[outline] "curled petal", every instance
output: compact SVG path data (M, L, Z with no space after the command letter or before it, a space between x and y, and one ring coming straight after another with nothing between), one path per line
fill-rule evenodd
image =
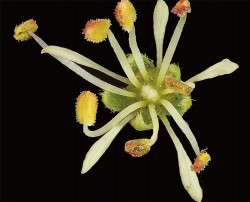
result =
M84 91L78 96L76 104L76 117L78 122L85 125L90 126L94 125L96 117L97 112L98 100L95 94L89 91Z
M108 32L111 25L111 23L109 19L95 19L97 20L92 20L88 21L82 33L84 34L86 40L87 40L94 43L98 43L104 41L107 37Z
M225 59L215 64L204 71L186 81L195 83L193 82L201 81L206 79L210 79L215 77L220 76L227 74L229 74L233 72L239 67L238 64L235 63L230 61L229 59Z
M134 22L136 21L136 11L132 3L128 0L121 0L117 5L114 12L116 20L118 21L120 25L125 31L130 32L134 26Z
M28 20L24 22L19 25L16 26L14 30L14 38L19 41L25 41L31 38L30 32L33 33L37 32L38 26L35 20L31 19L29 20Z

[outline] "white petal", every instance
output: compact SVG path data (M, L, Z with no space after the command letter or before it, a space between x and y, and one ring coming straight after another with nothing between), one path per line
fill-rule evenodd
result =
M85 159L84 159L81 173L83 174L85 173L92 168L95 164L105 152L108 148L114 139L120 131L125 125L127 123L131 120L131 117L129 116L124 119L117 125L115 126L108 132L92 145L92 146L86 155Z
M165 107L175 121L179 127L183 132L186 136L190 143L193 149L197 156L198 155L200 154L200 150L196 139L189 126L185 120L182 117L172 104L167 100L161 99L159 102Z
M167 119L167 118L162 116L161 118L176 148L178 157L179 169L180 174L183 185L193 200L197 201L197 202L201 201L203 196L202 189L201 189L197 175L194 171L191 170L191 166L192 164L189 158L180 141L174 132Z
M153 19L153 23L154 35L156 44L157 56L157 67L160 67L162 62L162 56L163 50L162 52L163 46L163 42L165 33L165 29L168 21L169 11L167 4L162 0L158 0L154 10Z
M94 69L102 72L122 82L129 84L129 83L128 79L117 74L112 72L98 64L86 57L76 52L69 49L57 46L48 46L42 50L42 53L48 53L52 55L58 56L74 62Z
M235 63L230 61L229 59L225 59L215 64L204 71L193 77L188 80L187 82L194 82L201 81L207 79L209 79L226 74L229 74L233 72L239 67L238 64Z

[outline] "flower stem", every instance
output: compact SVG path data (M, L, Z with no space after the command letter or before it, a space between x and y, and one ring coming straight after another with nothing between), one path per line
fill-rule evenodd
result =
M190 143L192 147L196 154L197 155L201 154L200 153L200 150L198 144L194 135L186 122L181 116L177 110L175 108L169 101L162 99L158 102L160 103L166 108L173 118L177 124L186 136Z
M56 56L62 57L75 63L83 65L102 72L107 75L108 75L113 78L127 84L131 84L130 83L128 79L113 72L105 68L86 57L78 53L73 51L66 48L61 47L57 46L49 46L45 48L42 51Z
M162 83L167 71L172 59L174 53L181 35L183 28L185 24L186 20L187 17L184 17L180 18L176 27L173 34L166 52L164 57L163 60L160 71L158 77L157 81L156 86L160 86L161 84Z
M83 131L87 136L92 137L96 137L102 135L108 131L113 127L119 123L120 121L133 112L138 109L146 106L147 104L147 102L143 101L139 101L129 106L120 112L112 119L106 124L102 127L96 130L92 131L91 132L88 128L88 126L84 125L83 130Z
M155 110L155 106L152 104L151 104L148 106L152 121L153 127L153 134L150 139L150 144L151 146L154 145L158 138L159 127L159 123L156 111Z
M140 89L142 85L141 84L135 76L135 75L131 67L130 66L126 56L124 52L120 46L114 35L111 30L109 30L108 37L110 43L121 65L125 73L130 81L136 88Z
M144 80L149 83L150 82L148 73L146 69L145 65L143 61L142 56L137 44L136 39L135 27L133 27L133 28L129 33L129 44L133 55L136 62L138 68Z

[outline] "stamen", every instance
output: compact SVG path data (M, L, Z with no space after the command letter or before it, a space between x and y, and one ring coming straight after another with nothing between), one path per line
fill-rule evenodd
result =
M165 86L171 90L173 90L175 92L185 95L190 95L190 93L191 93L193 89L188 85L181 81L177 80L172 77L168 76L165 76L164 82L165 80Z
M157 67L160 68L162 64L163 50L163 44L165 33L166 26L168 21L169 14L169 10L167 4L162 0L158 0L154 10L153 19L153 24L154 36L156 44L156 49Z
M94 43L98 43L104 41L107 37L108 31L111 25L111 23L109 19L95 19L97 20L92 20L88 21L84 29L83 30L82 34L84 34L86 40Z
M177 110L175 108L169 101L162 99L159 102L166 108L173 118L177 124L186 136L190 143L192 147L196 154L197 156L200 152L200 150L198 144L194 135L189 127L187 123L181 116Z
M134 26L129 34L129 44L133 55L136 62L138 68L143 78L146 82L149 82L149 78L145 65L143 61L142 56L138 47L136 40L135 28Z
M184 17L188 14L186 13L191 13L191 9L190 2L187 0L180 0L180 1L176 3L175 8L174 6L171 10L171 12L175 14L179 17Z
M84 91L78 96L77 100L75 108L76 108L76 117L78 122L85 125L90 126L94 125L96 118L98 102L98 100L95 94L89 91Z
M35 20L31 19L29 20L28 20L24 22L19 25L16 26L14 30L14 38L19 41L25 41L31 38L30 32L33 33L37 32L38 26Z
M136 88L140 89L141 85L141 84L135 76L135 75L132 69L129 64L128 60L124 52L120 46L114 35L110 30L108 34L108 38L111 45L122 67L125 73L130 81Z
M117 5L114 12L116 20L118 21L120 25L125 31L130 32L134 26L134 22L136 21L136 11L132 3L128 0L121 0Z
M87 136L92 137L96 137L102 135L112 128L113 127L118 123L125 117L132 113L133 112L138 109L146 106L147 104L147 102L143 101L139 101L129 106L120 112L112 119L106 124L102 127L96 130L92 131L89 130L87 126L84 126L83 131Z
M151 116L153 127L153 134L150 139L150 144L151 146L154 145L158 138L159 127L159 123L156 111L155 110L155 106L152 104L151 104L147 107L149 107L149 111Z
M167 71L172 59L174 53L181 35L182 31L186 21L186 17L182 17L184 18L180 18L176 27L173 34L166 52L164 57L163 60L159 74L157 81L156 86L160 86L161 85L163 81Z
M205 151L201 151L201 152L196 158L194 163L192 164L191 169L192 171L200 173L200 172L204 170L207 165L208 165L211 160L211 158L209 154Z
M126 142L125 147L125 152L126 152L132 156L133 157L140 157L144 155L150 151L151 143L150 145L150 140L148 139L134 139L136 140L131 140Z
M83 174L90 170L96 163L105 152L108 148L114 139L118 134L123 127L131 120L131 116L127 116L129 117L124 118L119 124L115 126L108 132L92 145L92 146L86 155L85 159L84 159L81 173Z

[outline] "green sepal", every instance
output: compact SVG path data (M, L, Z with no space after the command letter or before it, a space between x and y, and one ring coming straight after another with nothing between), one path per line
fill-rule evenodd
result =
M134 58L133 54L129 54L127 55L128 61L134 73L137 74L139 71L138 67ZM142 56L143 61L146 69L148 70L149 69L155 68L153 61L150 59L145 55L141 54Z
M131 98L124 96L109 92L110 91L103 91L105 92L101 93L102 99L102 101L107 108L113 112L118 112L124 109L132 103L133 103L133 99L132 101Z
M182 79L181 78L181 72L180 67L176 64L172 63L174 64L170 64L167 71L166 75L170 76L178 80Z

